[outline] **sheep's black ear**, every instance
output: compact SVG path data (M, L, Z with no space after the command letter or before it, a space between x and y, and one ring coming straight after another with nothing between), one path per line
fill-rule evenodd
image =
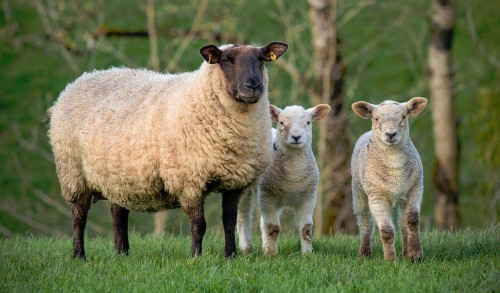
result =
M282 110L279 108L273 105L269 105L271 118L273 122L278 122L278 117L280 113Z
M220 62L221 56L222 51L217 47L214 45L208 45L206 46L205 46L200 49L200 53L205 60L209 63L211 64L215 64Z
M265 61L275 61L288 50L288 46L286 43L280 42L272 42L267 45L261 48L264 58Z
M371 104L363 101L362 101L352 104L352 108L355 113L362 118L368 118L372 117L372 113L374 109L374 105Z
M419 114L426 106L427 104L427 99L426 99L422 97L414 97L404 104L408 111L408 114L415 115Z

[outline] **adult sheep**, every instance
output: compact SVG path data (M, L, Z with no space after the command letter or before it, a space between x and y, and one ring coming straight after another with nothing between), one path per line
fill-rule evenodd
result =
M84 231L91 199L105 198L110 201L113 220L115 249L116 253L129 253L128 231L128 210L153 212L161 210L182 207L189 218L192 236L191 252L193 256L202 252L202 241L206 227L203 204L208 193L219 190L222 194L222 217L225 235L225 257L236 255L234 235L239 195L269 166L271 158L271 136L270 127L268 92L268 75L263 61L274 61L288 49L287 43L273 42L263 47L256 47L245 45L205 46L199 50L205 61L194 73L162 74L144 70L117 68L85 74L67 86L49 112L49 136L56 162L56 169L63 197L72 205L73 225L73 257L85 258Z
M373 216L378 226L383 246L384 258L390 260L395 259L394 236L394 226L391 214L392 207L398 206L400 227L403 241L403 256L415 260L420 260L423 254L420 241L419 230L420 209L423 193L423 169L419 155L410 138L409 131L409 116L419 114L425 107L428 101L424 98L416 97L403 104L393 101L385 101L379 105L374 105L363 101L354 103L351 108L359 117L372 119L372 130L362 135L358 140L354 148L351 164L352 180L353 210L357 216L360 234L360 244L359 257L372 256L371 237L374 229Z

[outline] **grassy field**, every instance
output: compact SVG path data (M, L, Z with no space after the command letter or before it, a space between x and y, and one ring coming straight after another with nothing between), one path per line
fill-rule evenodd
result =
M71 260L71 239L34 236L22 236L0 239L0 291L35 292L73 291L80 292L154 292L158 291L173 292L307 292L459 292L494 292L500 289L500 226L480 230L466 229L453 234L446 232L423 232L424 261L415 264L403 259L392 262L383 261L380 238L374 237L374 258L361 261L357 259L358 239L354 236L340 236L333 238L322 238L312 241L316 252L307 256L299 255L300 245L297 238L289 235L280 239L280 256L273 258L264 258L259 250L248 256L239 256L231 261L223 258L223 235L206 233L203 257L191 258L189 250L190 237L184 236L160 238L133 234L131 238L131 255L115 257L112 253L113 241L111 237L94 237L87 241L87 261ZM260 247L260 237L256 237L255 246ZM398 238L397 246L398 252L401 246Z

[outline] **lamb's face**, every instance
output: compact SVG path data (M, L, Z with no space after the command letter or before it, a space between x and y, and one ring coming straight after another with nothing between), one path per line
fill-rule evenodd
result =
M277 128L276 139L279 140L280 144L285 147L295 149L299 149L310 146L312 141L312 123L317 120L321 119L327 115L330 110L330 106L325 104L321 104L306 110L300 106L289 106L282 110L272 105L270 107L271 116L273 121L277 123Z
M378 139L387 145L396 145L406 136L408 124L408 111L399 103L391 101L385 101L374 109L372 115L372 129L374 136L380 138Z
M218 64L223 72L227 82L229 94L238 101L250 104L258 102L260 97L264 94L266 86L264 61L274 61L287 51L288 45L280 42L273 42L264 47L260 48L246 45L234 45L224 46L219 49L213 45L209 45L202 48L200 52L207 62L211 64Z
M277 124L277 137L280 141L282 145L292 148L302 148L311 144L312 138L312 115L303 108L299 106L289 106L279 113Z
M417 115L424 109L427 103L427 99L419 97L415 97L404 103L400 103L393 101L385 101L379 105L375 105L362 101L354 103L352 106L353 111L359 116L363 118L372 118L372 128L373 136L386 145L393 146L405 141L409 134L408 117L410 115Z

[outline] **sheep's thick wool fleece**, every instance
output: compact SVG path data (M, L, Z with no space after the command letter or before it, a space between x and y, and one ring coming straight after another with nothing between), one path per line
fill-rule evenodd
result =
M56 155L56 165L64 197L70 202L81 202L89 200L92 192L99 192L111 202L131 210L152 211L173 207L184 201L199 201L208 184L217 181L219 188L230 189L244 187L256 180L270 163L272 150L270 131L263 131L271 128L267 90L267 71L264 72L264 86L266 90L257 104L244 104L229 96L225 77L219 67L204 63L198 71L178 74L162 74L144 70L117 68L85 74L67 87L51 110L50 139Z

